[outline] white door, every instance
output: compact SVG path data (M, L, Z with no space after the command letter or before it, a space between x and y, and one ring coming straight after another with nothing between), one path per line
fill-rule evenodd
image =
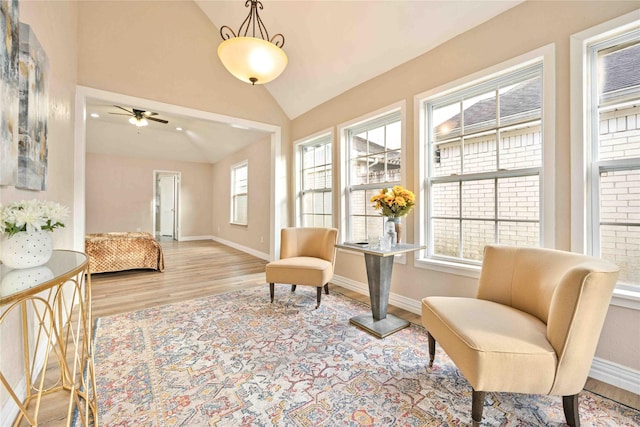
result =
M163 236L167 236L174 237L175 200L175 176L160 176L159 180L160 202L160 234Z

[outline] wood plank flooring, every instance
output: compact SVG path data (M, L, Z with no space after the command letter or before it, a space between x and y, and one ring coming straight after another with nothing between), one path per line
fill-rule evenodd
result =
M180 301L258 286L265 286L265 299L268 299L268 288L265 284L264 273L265 261L237 250L212 241L174 242L162 242L165 258L165 272L142 270L125 272L96 274L92 276L93 304L93 314L94 318L107 316ZM44 397L39 418L42 426L63 426L68 402L65 392ZM590 378L585 388L640 410L640 396ZM420 315L389 305L389 312L414 323L421 324ZM331 292L338 292L346 296L368 303L368 297L335 285L330 285Z

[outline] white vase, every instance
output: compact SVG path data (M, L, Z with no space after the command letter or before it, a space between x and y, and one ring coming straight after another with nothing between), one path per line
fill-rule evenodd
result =
M51 232L41 230L33 233L19 232L10 237L5 234L2 244L1 257L2 263L8 267L15 269L20 269L36 267L47 263L51 257L53 251Z

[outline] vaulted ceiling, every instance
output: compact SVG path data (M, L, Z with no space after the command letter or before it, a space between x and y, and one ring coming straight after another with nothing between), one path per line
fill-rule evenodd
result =
M336 96L425 52L515 6L524 0L404 0L354 1L308 0L263 0L264 9L260 10L260 15L271 36L281 32L285 38L284 48L290 62L282 75L265 86L288 116L293 119ZM153 123L139 130L127 122L128 117L108 114L119 110L111 103L98 100L88 100L87 113L98 113L100 118L87 117L87 151L108 154L212 163L249 144L265 139L266 135L261 132L235 129L226 124L180 116L167 111L155 111L170 124ZM216 28L226 25L236 31L249 12L244 0L218 1L194 0ZM145 109L145 105L123 105L124 107ZM177 131L175 127L182 127L184 131Z

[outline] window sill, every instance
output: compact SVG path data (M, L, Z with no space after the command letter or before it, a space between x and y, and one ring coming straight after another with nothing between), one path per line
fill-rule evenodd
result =
M627 285L619 284L614 290L611 302L611 305L627 308L640 311L640 288Z
M436 271L465 277L478 278L480 277L480 271L481 267L472 265L465 264L442 260L423 258L415 260L415 266L417 267Z
M248 225L248 223L231 222L228 224L235 226L240 226L247 227Z

